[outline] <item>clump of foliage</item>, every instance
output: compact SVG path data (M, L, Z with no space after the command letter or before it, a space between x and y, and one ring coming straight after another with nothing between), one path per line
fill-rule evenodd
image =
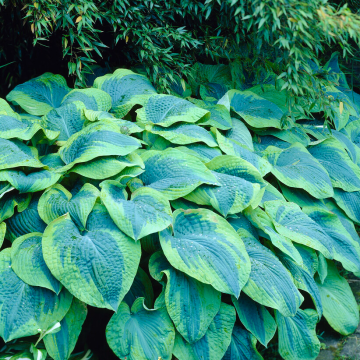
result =
M315 327L323 315L333 329L344 335L354 332L359 322L359 310L348 283L339 273L339 267L360 275L360 240L354 226L360 224L360 96L351 91L334 55L322 70L328 85L320 90L330 100L330 111L321 100L310 103L306 99L288 116L287 93L271 74L263 77L264 83L253 86L239 66L195 64L193 81L172 84L172 94L159 94L144 75L124 69L96 78L93 88L70 89L62 76L47 73L16 87L0 104L0 227L3 243L0 255L0 335L7 344L3 350L3 359L87 359L92 356L88 350L71 356L90 306L114 312L106 328L106 339L113 352L121 359L200 359L215 360L262 359L257 342L266 347L277 331L279 353L285 360L316 359L320 349ZM331 122L326 116L333 113Z

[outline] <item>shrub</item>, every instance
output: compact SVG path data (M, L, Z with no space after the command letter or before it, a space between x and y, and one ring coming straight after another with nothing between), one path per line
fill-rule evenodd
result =
M87 306L111 310L113 314L106 328L106 339L113 352L122 359L186 359L262 359L256 342L266 346L278 331L279 354L286 360L315 359L321 347L316 334L316 325L323 315L333 329L344 335L354 332L359 322L359 311L350 287L340 273L345 270L360 275L360 240L355 227L360 221L359 95L350 91L335 54L323 69L330 85L322 91L333 100L330 105L335 118L324 127L324 116L329 112L320 101L309 105L305 100L302 107L317 120L309 120L298 106L292 115L297 122L286 121L286 93L276 89L281 85L266 75L264 83L254 86L227 66L195 65L195 77L191 83L172 84L172 94L158 94L146 76L122 69L97 78L92 88L71 90L61 76L47 73L16 87L0 104L0 220L1 238L5 240L0 256L0 335L8 344L3 348L4 358L89 359L89 352L71 356L87 314ZM15 339L37 335L19 343Z

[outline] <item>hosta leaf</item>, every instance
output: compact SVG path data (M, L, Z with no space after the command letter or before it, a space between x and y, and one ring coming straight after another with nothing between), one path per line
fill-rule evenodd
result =
M265 209L272 219L276 229L280 234L289 238L293 241L304 245L319 251L327 258L333 258L332 240L316 222L303 212L301 210L298 205L291 203L285 203L281 201L272 201L265 203Z
M6 230L6 224L7 223L4 222L0 223L0 249L2 246L5 238Z
M75 89L71 91L64 97L62 101L62 105L73 103L79 101L83 103L88 110L101 111L109 111L111 108L111 104L112 100L110 95L104 91L94 88L88 88L84 89Z
M318 160L317 160L308 152L304 146L298 143L296 143L287 149L281 150L270 146L266 151L268 160L274 167L270 170L276 178L283 183L288 186L296 188L302 188L318 199L321 199L333 196L333 190L330 178L327 172Z
M302 126L295 126L293 127L285 130L273 129L268 129L260 130L256 132L258 135L265 136L273 136L277 138L287 142L290 144L299 143L306 147L310 144L310 139L306 132Z
M11 268L11 249L8 248L0 252L0 335L6 342L13 339L37 334L39 330L43 331L48 329L63 318L71 305L72 297L66 289L63 289L58 297L54 292L44 288L31 286L22 281Z
M60 331L54 334L48 334L43 339L46 349L51 357L55 360L68 360L74 349L82 328L84 322L87 315L87 309L86 305L74 297L71 306L65 317L60 322L61 326Z
M209 327L205 335L201 339L196 342L191 344L186 342L179 333L176 334L175 343L173 352L176 357L180 359L196 360L201 359L214 360L221 359L225 353L231 342L231 335L236 318L235 309L231 306L221 302L220 310L214 318Z
M306 214L320 226L330 239L328 242L332 249L333 257L337 261L341 262L345 269L354 272L360 271L360 244L352 238L337 216L329 211L312 207L304 207L302 211Z
M65 145L60 148L59 153L62 160L67 164L66 169L70 168L76 164L86 162L100 156L109 156L113 155L122 156L127 155L141 146L139 141L134 138L119 133L118 130L114 124L97 122L90 125L70 137Z
M59 107L63 98L71 89L67 86L66 81L61 75L55 75L51 73L44 73L44 74L17 86L7 95L6 99L11 102L20 106L28 113L34 115L44 115L54 108Z
M270 135L263 136L259 136L257 135L253 137L253 142L254 148L256 152L260 153L267 149L270 146L276 147L280 149L286 149L290 147L291 145L290 143L286 142L275 137Z
M241 290L247 281L250 273L250 261L240 237L227 221L209 210L203 209L196 210L176 210L173 214L173 221L174 237L168 228L160 233L160 243L167 259L175 268L204 283L209 284L219 291L238 297Z
M50 224L54 220L63 215L68 213L76 225L81 229L85 229L87 219L94 206L97 199L100 195L99 190L94 186L87 183L79 190L75 196L74 196L61 185L57 184L45 191L39 200L38 207L39 214L40 216L46 224Z
M6 238L12 241L19 237L30 233L37 232L43 233L46 225L40 217L37 209L38 205L38 197L34 197L31 201L28 207L23 211L17 213L10 218L6 221L7 225L7 229Z
M268 249L256 240L249 238L243 239L244 243L251 262L251 271L249 279L243 289L246 294L255 301L261 304L278 310L285 316L294 316L303 300L303 298L295 286L288 272L274 254Z
M288 270L291 274L293 278L294 283L296 286L298 288L309 293L314 302L319 318L321 318L323 311L320 295L319 291L313 278L313 274L297 264L291 259L287 256L283 254L277 254L283 264Z
M118 69L112 74L108 74L97 78L95 81L93 86L106 92L111 96L112 102L112 111L116 113L119 118L124 116L136 105L143 105L146 103L150 96L156 94L156 90L145 76L137 74L127 69Z
M0 114L0 137L3 139L12 139L16 138L22 140L30 140L42 127L38 124L30 124L22 121L12 116L7 115L3 114Z
M220 186L202 185L197 188L191 193L186 196L186 199L201 205L210 205L224 216L237 213L250 206L256 207L261 200L265 184L260 174L254 166L242 159L234 156L227 155L217 157L210 161L207 165L216 179Z
M211 133L207 132L204 128L197 125L189 124L177 124L164 128L157 126L147 126L146 129L152 133L160 136L164 138L174 144L184 145L188 144L197 143L204 143L211 147L215 147L218 145Z
M213 83L208 83L204 85L202 84L201 83L199 90L199 94L200 96L203 100L216 102L222 98L226 93L228 89L227 88L227 87L221 84Z
M154 298L154 294L152 284L150 279L148 275L139 267L137 271L136 275L129 291L125 296L123 301L127 303L129 307L134 303L137 298L141 297L145 299L145 305L149 308L153 307ZM143 246L143 241L142 244Z
M54 276L72 293L80 300L93 306L110 309L116 311L121 301L130 288L135 276L141 253L140 244L133 241L120 231L112 221L104 206L98 204L89 215L85 232L80 233L68 214L61 217L51 222L45 230L42 243L45 262Z
M249 331L266 347L269 341L274 337L276 330L277 326L274 319L270 314L268 310L262 305L254 301L243 292L238 299L232 296L232 301L235 307L237 313L242 323L246 328Z
M231 342L222 360L263 360L263 357L259 353L256 348L256 344L257 342L255 337L247 331L243 329L239 326L235 325L232 333Z
M185 153L196 157L204 163L206 163L218 156L222 155L222 153L220 149L216 147L212 148L204 144L188 144L190 145L176 147L176 149L181 151Z
M138 298L134 303L130 309L126 303L122 302L119 307L118 311L112 317L106 328L106 336L109 346L120 359L139 360L158 359L159 357L164 360L170 360L172 356L172 352L174 344L175 334L174 328L165 308L156 308L152 310L145 309L143 305L143 298Z
M345 212L348 217L356 223L360 225L360 191L352 192L347 192L341 189L334 189L334 198L338 206Z
M239 157L247 161L257 168L263 177L264 176L271 171L271 165L265 158L261 158L260 156L249 150L246 146L241 144L234 140L229 139L224 136L216 129L216 138L220 148L225 154Z
M41 118L41 123L44 128L53 131L60 132L60 133L57 139L59 141L64 141L68 140L71 136L80 131L83 127L86 119L84 115L85 105L79 101L74 101L76 102L65 104L58 108L53 109Z
M5 193L0 199L0 220L1 222L13 216L15 208L16 206L19 212L20 212L26 209L30 202L31 198L30 194L18 194L12 191Z
M279 352L282 357L287 360L315 360L319 354L320 350L320 342L317 337L315 329L318 317L316 311L311 309L301 310L300 308L294 317L285 317L276 311L275 314L278 326L279 340Z
M178 150L169 148L163 151L150 150L141 155L145 165L145 172L139 176L145 185L161 192L167 199L172 200L185 196L203 183L217 185L216 179L201 161L194 157L186 154Z
M163 230L172 223L172 214L169 201L159 192L150 188L142 187L132 193L131 198L128 202L126 197L124 197L124 187L119 183L111 180L102 182L101 187L101 200L106 207L111 217L120 230L133 239L138 240L147 235Z
M252 139L250 132L246 126L241 120L234 118L232 118L232 127L226 133L225 137L228 139L233 140L240 144L245 146L251 150L254 151L254 149Z
M289 238L277 232L273 223L273 222L268 214L259 208L254 209L248 208L244 211L244 214L251 223L258 229L261 236L270 240L274 246L292 258L296 263L301 264L302 260L301 256L298 251Z
M149 263L150 274L157 280L161 282L163 273L166 274L167 281L165 293L165 301L168 312L177 330L185 339L188 343L193 343L201 339L205 334L210 324L220 309L221 299L221 293L217 291L211 286L200 282L173 268L166 259L162 252L159 251L151 256Z
M60 178L62 174L56 173L53 171L46 170L42 170L26 174L22 171L18 170L0 170L0 181L7 181L16 189L21 193L34 192L41 191L55 184Z
M38 158L38 154L35 148L26 146L25 144L18 140L8 140L0 138L0 170L13 168L17 167L24 166L35 168L42 168L44 165L40 162Z
M269 183L267 183L263 196L259 205L262 207L263 207L265 202L268 201L279 200L286 201L284 197L274 186Z
M143 108L137 110L137 121L143 124L152 124L164 127L168 127L178 122L194 123L205 117L210 118L210 112L201 108L200 108L188 101L171 95L156 95L151 97L150 97L146 104Z
M259 128L272 127L280 129L281 127L281 119L284 113L280 107L274 103L250 91L229 90L218 103L230 107L239 115L251 126L255 128Z
M44 261L42 250L42 233L31 233L20 237L15 240L11 248L11 257L12 267L15 273L26 283L33 286L40 286L51 290L58 294L61 290L61 286L58 280L54 278Z
M359 323L359 309L350 287L346 280L338 274L335 263L327 260L327 276L323 283L321 283L320 279L316 278L316 282L319 290L324 311L322 313L332 328L343 335L349 335L355 331Z
M223 105L214 104L207 101L203 101L195 99L191 99L192 102L199 107L208 111L210 111L210 119L206 115L203 120L199 120L202 126L212 126L218 129L223 130L227 130L232 127L233 121L227 108Z
M97 158L88 162L79 164L74 166L71 171L88 178L100 180L114 176L118 174L123 170L128 167L132 167L137 166L144 168L144 164L140 156L135 153L131 153L125 156L109 156Z
M346 151L336 139L331 138L309 148L310 154L316 158L327 171L330 177L333 187L340 188L347 192L360 191L360 168L355 164L353 162Z

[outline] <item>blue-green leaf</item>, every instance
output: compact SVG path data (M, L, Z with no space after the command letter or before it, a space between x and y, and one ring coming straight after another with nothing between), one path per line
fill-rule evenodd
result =
M251 332L259 341L261 343L266 347L269 341L274 337L276 330L277 326L273 318L265 307L257 302L253 300L244 293L242 293L238 299L232 296L232 301L234 305L240 320L247 330Z
M214 318L209 327L205 335L201 339L194 343L190 344L183 339L179 333L176 334L174 350L173 351L174 355L179 359L198 360L198 359L215 360L221 359L225 353L231 342L231 336L236 318L235 309L231 306L221 302L220 310Z
M42 75L32 79L22 84L18 85L7 95L6 99L11 102L20 106L28 113L34 115L44 115L54 108L59 107L63 98L71 89L67 86L66 81L61 75L55 75L51 73L45 73Z
M53 334L47 334L43 339L46 349L51 357L55 360L68 360L74 349L82 328L84 322L87 315L87 309L86 305L74 297L71 306L65 317L60 322L61 326L60 331Z
M201 161L195 157L185 154L178 150L169 148L163 151L152 150L144 152L141 156L145 165L145 171L139 177L145 185L150 187L162 193L167 199L172 200L185 196L201 184L207 184L218 185L216 179Z
M138 240L150 234L163 230L171 224L172 220L172 214L169 201L159 192L151 188L146 187L142 187L133 192L130 200L127 200L127 196L123 186L117 181L107 180L101 183L101 200L106 207L111 217L120 230L133 239Z
M46 224L50 224L54 220L63 215L68 213L76 225L81 229L85 229L87 219L94 206L97 199L100 195L99 190L94 186L88 183L87 183L77 192L75 196L74 196L60 184L57 184L45 191L39 199L38 208L39 214L41 218Z
M94 88L87 88L83 89L75 89L71 91L64 97L62 101L62 105L73 103L79 101L83 103L88 110L99 111L103 111L108 112L111 108L112 100L110 95L104 91Z
M219 291L233 295L238 297L241 290L247 281L250 273L250 261L240 237L227 221L218 215L209 210L203 209L196 210L176 210L173 214L173 223L174 237L168 228L160 233L160 243L167 259L173 267L202 282L211 285Z
M348 217L356 223L360 225L360 191L351 192L347 192L341 189L334 189L334 198L338 206L345 212Z
M315 360L319 354L320 350L320 342L316 334L315 329L318 317L316 311L310 309L302 310L300 308L294 317L285 317L276 311L275 315L278 326L279 340L279 354L286 360Z
M61 217L51 222L45 230L42 242L44 259L52 274L75 296L82 301L96 307L106 308L116 311L121 301L130 288L135 276L141 253L140 243L136 243L120 231L112 221L104 206L96 205L88 218L86 230L80 233L68 214Z
M33 335L48 329L63 318L71 305L72 297L66 289L63 289L58 296L50 290L35 286L35 287L28 285L19 278L12 269L11 262L11 249L8 248L0 252L0 335L6 342L18 338Z
M61 289L61 285L58 280L53 277L44 260L42 250L42 233L31 233L20 237L15 240L11 248L11 257L12 267L15 273L26 283L33 286L40 286L51 290L58 294Z
M120 359L139 360L158 359L159 357L164 360L170 360L172 356L172 352L175 338L175 330L165 308L156 308L153 310L146 309L143 305L143 298L138 298L134 303L131 308L124 302L121 303L118 310L112 317L106 328L106 336L109 346Z
M296 143L284 151L274 147L269 147L266 151L268 161L274 166L271 170L272 174L281 182L288 186L296 188L303 188L313 196L319 199L321 199L333 196L333 190L330 178L327 172L317 159L315 159L307 150L304 146L299 143Z
M153 254L150 259L149 264L150 273L156 280L161 281L164 273L167 279L165 294L165 301L168 312L177 330L185 339L188 343L193 343L201 339L205 334L210 324L220 309L221 299L221 293L217 291L211 286L200 282L173 268L166 259L162 252L159 251Z

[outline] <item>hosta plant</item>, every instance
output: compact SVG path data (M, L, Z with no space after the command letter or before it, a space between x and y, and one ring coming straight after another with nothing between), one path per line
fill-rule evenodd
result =
M295 122L286 122L286 93L279 91L273 75L264 76L264 83L255 86L240 81L227 66L196 65L191 84L173 84L171 95L158 94L146 76L122 69L96 79L93 88L71 90L62 76L48 73L16 87L0 104L0 228L2 244L0 255L0 335L5 342L2 359L90 359L93 344L72 354L91 306L113 315L106 327L106 340L115 357L133 360L215 360L262 359L261 352L276 335L279 354L286 360L315 359L319 354L320 342L316 334L316 325L323 316L333 329L345 336L354 332L359 322L359 309L343 273L360 274L360 240L355 227L360 223L360 96L350 90L334 55L326 65L332 85L322 91L334 99L332 129L323 126L329 111L320 104L309 105L304 98L304 112L294 108Z

